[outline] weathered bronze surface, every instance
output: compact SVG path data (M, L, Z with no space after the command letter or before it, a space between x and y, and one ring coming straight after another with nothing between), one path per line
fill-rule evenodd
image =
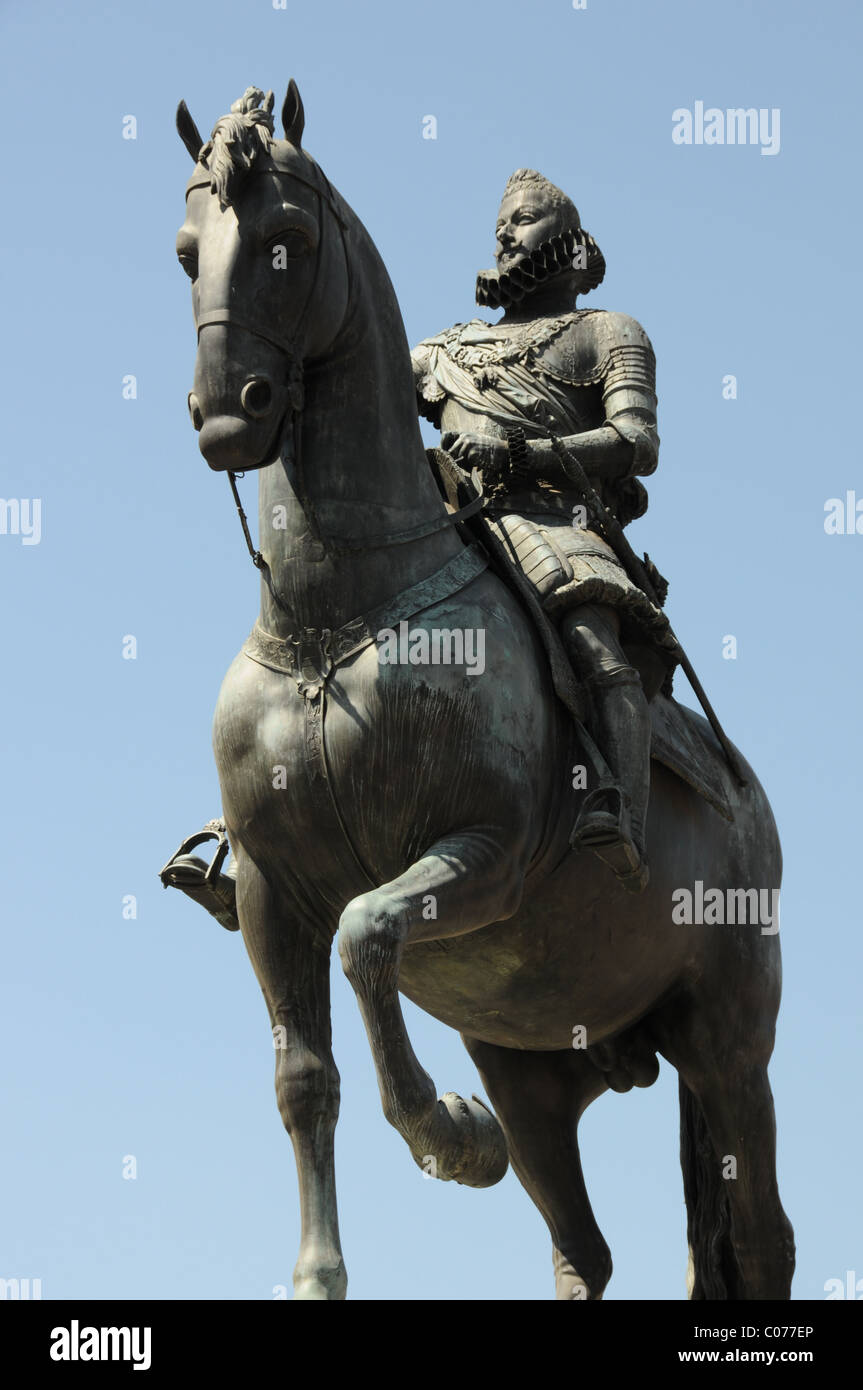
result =
M190 410L205 460L215 471L258 471L261 593L260 617L227 674L216 707L214 742L233 868L210 873L186 843L162 873L241 933L283 1046L276 1051L277 1103L296 1152L303 1222L295 1285L297 1298L342 1299L347 1286L338 1233L333 1148L340 1084L330 1045L329 954L335 936L366 1025L386 1114L425 1171L480 1188L499 1181L511 1160L552 1234L557 1298L601 1298L612 1264L582 1182L576 1131L583 1109L602 1092L652 1084L662 1054L680 1073L682 1155L696 1298L788 1298L794 1241L776 1189L773 1106L767 1074L780 991L779 936L762 921L679 920L680 890L778 891L782 859L770 806L752 770L704 721L670 699L670 674L682 657L664 614L662 576L630 553L620 528L647 506L640 479L658 462L653 352L642 327L624 315L577 307L576 296L600 284L605 260L567 197L530 170L508 183L498 222L497 268L478 277L479 302L505 310L498 325L476 321L423 341L411 358L393 288L367 231L302 146L303 106L292 81L282 111L286 140L273 138L272 97L250 88L204 144L183 104L177 125L195 163L177 250L190 279L199 342ZM410 1048L398 991L461 1033L495 1108L437 1090ZM443 450L426 459L416 403L441 428ZM734 1155L739 1179L725 1182L722 1163Z

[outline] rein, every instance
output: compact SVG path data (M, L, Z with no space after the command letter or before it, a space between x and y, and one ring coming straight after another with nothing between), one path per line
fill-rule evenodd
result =
M471 501L452 513L445 512L440 516L401 531L354 538L317 535L317 539L334 551L356 552L387 547L402 544L440 532L450 525L459 525L483 509L487 500L478 474L475 469L470 478L476 492ZM243 478L246 474L228 471L228 477L247 549L253 564L260 570L268 567L260 551L254 546L250 532L247 515L244 511L237 486L237 480Z

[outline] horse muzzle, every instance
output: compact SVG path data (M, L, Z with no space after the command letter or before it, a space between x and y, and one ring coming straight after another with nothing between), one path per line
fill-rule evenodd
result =
M288 414L298 408L301 365L287 343L280 343L237 318L230 310L218 309L202 314L199 320L199 343L193 388L188 398L189 415L199 436L199 449L212 470L238 472L260 468L273 461Z
M237 392L230 394L235 398L227 408L223 397L213 402L214 409L206 409L196 391L189 393L188 404L191 421L199 436L199 450L214 471L241 471L259 468L271 461L288 407L287 392L275 390L268 376L254 375L247 378Z

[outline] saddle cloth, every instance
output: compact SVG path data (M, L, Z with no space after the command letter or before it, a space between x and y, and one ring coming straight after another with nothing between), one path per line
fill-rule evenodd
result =
M652 728L651 757L675 773L730 822L734 817L725 787L723 770L726 766L724 756L719 752L706 721L690 709L660 693L653 697L649 705Z

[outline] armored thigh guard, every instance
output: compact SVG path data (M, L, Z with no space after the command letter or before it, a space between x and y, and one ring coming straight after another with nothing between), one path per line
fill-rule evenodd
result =
M663 666L669 670L675 663L676 641L671 633L667 617L630 578L609 545L595 532L572 526L563 516L543 515L526 517L506 512L489 521L513 561L534 587L549 615L558 620L566 613L585 604L610 606L619 614L621 628L621 642L626 646L646 646L661 657Z

